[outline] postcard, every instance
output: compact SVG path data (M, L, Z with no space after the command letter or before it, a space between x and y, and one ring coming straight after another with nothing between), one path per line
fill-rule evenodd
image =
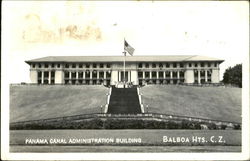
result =
M139 160L173 160L177 159L200 160L213 160L224 159L245 160L249 159L249 3L245 1L236 2L222 1L126 1L113 2L108 1L3 1L2 13L1 96L1 111L2 124L1 137L2 160L66 160L70 159L79 160Z

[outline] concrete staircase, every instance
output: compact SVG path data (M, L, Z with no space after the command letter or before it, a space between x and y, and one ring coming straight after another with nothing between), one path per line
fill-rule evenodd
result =
M108 108L108 112L106 113L121 114L132 114L141 113L141 109L137 92L137 88L118 88L112 87L112 91Z

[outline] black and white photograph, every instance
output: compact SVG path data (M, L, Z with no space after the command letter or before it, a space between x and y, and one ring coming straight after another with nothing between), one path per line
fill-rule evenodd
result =
M174 160L178 159L199 160L231 160L249 160L249 154L249 1L243 1L63 1L39 1L2 1L1 100L1 160L66 160L70 159L83 160Z

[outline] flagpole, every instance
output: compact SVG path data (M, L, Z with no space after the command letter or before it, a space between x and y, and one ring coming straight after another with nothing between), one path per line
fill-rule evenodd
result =
M124 75L124 81L123 79L124 83L124 88L125 86L125 68L126 56L126 51L124 50L123 54L124 52L124 65L123 63L124 67L124 72L123 77Z
M125 87L125 67L126 55L125 46L124 49L124 53L123 51L124 55L124 64L123 62L124 68L124 75L123 73L124 81L123 79L124 83L124 89ZM124 38L124 44L125 42L125 36Z

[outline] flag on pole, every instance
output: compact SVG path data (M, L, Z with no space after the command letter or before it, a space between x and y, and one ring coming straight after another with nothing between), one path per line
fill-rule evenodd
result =
M135 49L128 44L126 40L124 40L124 50L128 52L132 57L133 55L133 53Z

